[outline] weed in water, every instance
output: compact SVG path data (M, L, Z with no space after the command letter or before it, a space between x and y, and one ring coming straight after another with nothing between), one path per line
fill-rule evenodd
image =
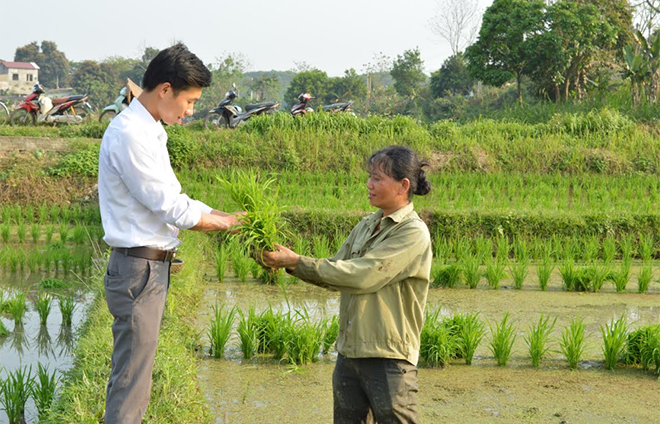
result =
M498 366L505 366L509 358L516 338L515 331L513 324L508 322L509 318L509 313L507 312L500 323L496 322L494 327L489 321L490 332L491 330L491 339L489 348L495 357Z
M611 324L606 324L604 328L600 327L603 338L603 353L605 358L606 368L612 370L616 368L617 363L623 355L626 343L628 330L627 323L623 316L617 320L612 320Z
M544 317L542 313L537 324L530 326L524 339L529 348L529 352L531 359L532 367L538 367L542 359L549 349L548 345L548 341L551 333L554 328L557 317L550 324L549 317Z
M569 326L563 329L561 338L559 342L560 346L560 351L566 356L570 369L576 369L584 352L586 341L586 337L585 333L586 327L581 317L577 317L571 322Z
M17 424L24 423L25 413L25 405L31 393L34 380L31 367L19 367L18 369L8 372L6 378L3 380L0 379L0 401L7 416L10 424Z
M458 327L457 333L458 337L457 341L459 350L462 356L465 360L466 365L471 365L475 353L478 346L481 342L485 331L483 322L479 318L479 313L469 314L459 314L456 320Z
M211 346L210 354L216 358L222 358L224 353L225 346L230 336L233 323L235 318L236 308L234 307L228 310L228 311L224 309L224 305L220 306L216 304L213 307L213 311L210 320L210 327L208 334Z
M48 372L48 368L40 363L38 363L37 375L32 386L31 394L38 412L39 419L42 420L47 416L50 411L52 403L54 399L55 392L57 385L57 379L55 370L52 374Z
M35 303L35 309L38 313L40 318L40 325L46 325L48 316L51 310L52 304L52 298L49 294L45 293L40 293Z
M75 306L75 298L72 294L68 296L59 296L59 308L61 313L62 319L62 325L65 326L70 327L72 323L72 319Z

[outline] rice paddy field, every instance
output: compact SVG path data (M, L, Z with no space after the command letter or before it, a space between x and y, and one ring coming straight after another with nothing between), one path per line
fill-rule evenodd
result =
M240 210L235 197L220 180L233 181L239 170L257 175L257 182L271 184L265 195L276 228L271 235L303 255L331 257L360 218L373 211L366 196L365 161L373 150L392 144L408 144L430 163L431 194L415 199L415 207L431 229L434 258L419 367L419 412L421 422L510 423L660 423L660 211L660 137L653 123L639 123L611 109L585 113L557 114L544 122L478 120L466 123L438 122L428 125L406 118L311 115L300 121L285 115L258 117L236 131L204 130L198 124L168 128L171 160L186 193L224 211ZM183 270L173 277L155 369L151 403L144 422L257 423L269 422L328 423L332 421L331 377L336 355L333 345L337 330L338 294L305 284L284 273L265 275L250 257L247 239L183 232ZM52 407L40 414L37 404L45 395L26 394L26 422L101 422L111 346L110 321L100 284L105 256L98 207L94 196L95 160L103 127L93 123L85 126L19 128L0 126L0 137L71 137L71 148L63 152L0 152L0 291L3 301L0 332L1 381L14 382L30 371L36 387L49 386L39 363L57 376ZM39 351L40 319L51 298L51 311L45 325L52 342L66 325L59 304L74 301L69 355L49 359ZM23 331L14 324L24 296ZM1 399L20 396L15 389L1 389ZM0 411L0 422L19 422ZM51 288L54 280L66 282L63 287ZM49 350L62 349L55 341Z

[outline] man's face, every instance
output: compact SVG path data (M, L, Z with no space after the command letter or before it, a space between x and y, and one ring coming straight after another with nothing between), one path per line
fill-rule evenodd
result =
M182 124L182 119L186 116L193 116L193 111L194 103L200 99L202 92L202 87L189 87L180 91L175 95L173 88L167 83L161 87L160 97L163 99L159 106L159 114L161 119L165 124L170 125L177 123Z

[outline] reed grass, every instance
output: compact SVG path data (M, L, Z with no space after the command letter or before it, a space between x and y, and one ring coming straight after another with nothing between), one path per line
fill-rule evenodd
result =
M13 371L8 372L5 379L0 379L0 403L8 418L9 424L21 424L25 422L25 405L29 398L34 384L34 379L32 375L32 368L31 367L20 367Z
M225 310L224 305L215 304L212 308L213 311L210 320L210 327L208 331L208 335L211 346L210 354L216 358L222 358L224 354L224 350L227 342L230 336L236 312L235 306L228 310Z
M516 337L515 330L512 323L509 322L509 313L507 312L500 323L496 322L492 326L491 322L488 323L491 333L491 339L489 347L495 358L498 366L506 366L506 365L511 354Z
M624 354L626 344L628 329L627 322L623 316L617 320L612 320L610 324L606 324L605 327L600 326L601 332L603 339L603 347L602 349L605 360L606 368L612 370L616 368L617 364Z
M479 318L479 313L472 313L474 314L465 313L457 316L456 322L458 327L457 336L458 334L457 343L461 355L465 360L466 365L471 365L477 348L481 342L485 333L484 324Z
M70 327L72 325L72 321L73 313L76 305L74 295L69 295L67 296L59 296L59 307L62 319L62 326Z
M527 331L527 334L524 339L528 346L532 367L539 367L543 358L549 349L548 341L556 323L557 317L550 323L550 317L541 314L538 323L530 325Z
M41 292L34 304L35 309L38 313L40 318L40 325L46 325L48 316L50 313L52 306L52 301L53 301L52 297L47 293Z
M44 420L48 415L55 397L55 392L57 387L58 381L55 370L53 373L49 373L48 368L40 363L38 363L37 374L31 389L31 394L37 409L39 420Z
M567 358L568 364L571 369L576 369L584 353L586 342L586 337L585 333L586 327L581 317L577 317L571 321L570 325L562 330L562 335L559 342L560 350Z

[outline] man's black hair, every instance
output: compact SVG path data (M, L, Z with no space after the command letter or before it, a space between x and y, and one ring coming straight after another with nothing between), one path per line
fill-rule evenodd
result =
M196 55L189 51L187 47L182 43L178 43L170 47L159 52L149 64L143 78L142 85L145 90L150 91L154 90L159 84L169 82L174 90L176 96L181 91L191 87L210 87L212 76L210 71Z

